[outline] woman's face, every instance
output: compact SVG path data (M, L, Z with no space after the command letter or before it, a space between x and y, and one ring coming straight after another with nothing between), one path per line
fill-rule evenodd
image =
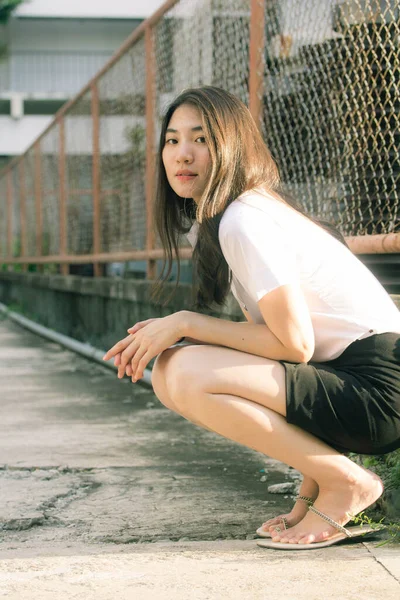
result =
M166 131L165 144L162 153L162 158L169 184L179 197L192 198L197 204L207 184L211 159L201 123L200 111L191 105L181 105L176 109L171 118Z

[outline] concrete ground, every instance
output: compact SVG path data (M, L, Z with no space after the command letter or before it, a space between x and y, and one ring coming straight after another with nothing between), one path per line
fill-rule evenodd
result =
M119 381L114 373L26 330L0 314L0 534L0 598L14 599L135 600L227 599L254 600L270 598L304 600L336 598L343 600L397 600L400 596L400 545L379 546L377 541L300 552L268 551L255 545L255 530L263 520L290 508L291 496L268 494L267 487L273 483L296 482L296 474L282 464L197 427L163 408L149 389L126 380Z

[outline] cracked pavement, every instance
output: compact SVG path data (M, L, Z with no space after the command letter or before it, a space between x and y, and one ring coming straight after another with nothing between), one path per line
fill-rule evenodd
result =
M132 384L128 378L121 381L109 370L22 329L8 320L0 324L0 365L2 420L1 425L0 470L1 500L0 526L3 550L18 543L33 547L36 542L102 542L120 544L173 540L253 539L261 520L290 507L290 497L267 494L267 485L292 480L295 474L276 461L195 426L162 406L149 388Z

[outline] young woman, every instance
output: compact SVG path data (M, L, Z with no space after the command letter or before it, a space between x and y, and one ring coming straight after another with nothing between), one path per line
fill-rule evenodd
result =
M291 512L268 521L257 531L261 537L273 537L258 544L283 549L318 548L359 534L357 528L343 528L355 515L375 502L384 491L378 476L354 463L345 454L349 452L375 454L388 452L400 447L400 314L387 293L369 271L329 229L307 216L280 189L278 170L246 106L230 93L213 86L184 91L167 110L162 126L159 156L156 213L158 231L166 252L168 268L163 280L169 277L173 254L185 232L194 246L193 259L197 285L197 307L223 303L230 288L243 310L247 322L232 322L186 310L162 318L145 320L128 329L129 335L106 353L105 360L115 357L119 377L130 376L134 382L140 379L148 362L158 355L152 374L153 389L161 402L190 421L288 464L303 474L300 494ZM175 345L184 337L189 344Z

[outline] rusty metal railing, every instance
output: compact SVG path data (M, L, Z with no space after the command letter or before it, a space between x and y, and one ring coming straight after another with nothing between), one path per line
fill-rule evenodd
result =
M103 274L103 263L138 260L147 262L147 277L154 279L156 260L163 257L153 227L154 157L162 112L170 100L186 87L212 83L230 90L247 103L278 163L284 183L313 215L335 221L356 253L400 253L399 212L400 182L399 141L400 18L398 2L367 0L281 0L168 0L154 15L142 23L87 85L58 111L50 125L23 155L11 161L0 174L0 265L57 264L65 275L72 264L93 263L95 276ZM183 245L180 252L183 258L191 257L190 247Z

